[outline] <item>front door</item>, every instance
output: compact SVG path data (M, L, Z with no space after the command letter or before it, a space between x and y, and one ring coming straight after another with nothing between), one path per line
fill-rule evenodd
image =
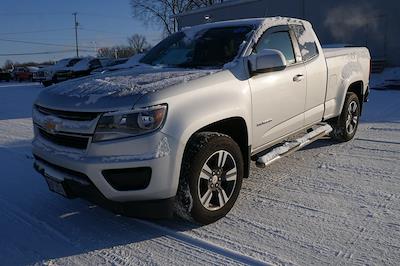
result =
M278 26L270 29L262 36L253 50L253 54L264 49L275 49L281 51L284 55L287 61L287 66L284 70L266 73L258 74L254 76L249 80L252 93L253 123L253 144L255 149L261 148L265 145L304 127L304 115L306 96L306 71L304 66L301 62L301 56L298 55L298 47L294 41L294 37L287 26Z

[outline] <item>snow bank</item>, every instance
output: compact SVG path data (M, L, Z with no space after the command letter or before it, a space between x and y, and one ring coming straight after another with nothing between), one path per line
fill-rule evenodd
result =
M386 68L382 73L372 74L372 75L370 83L370 87L373 89L386 89L390 87L394 87L398 86L400 89L400 67L396 67L398 68Z

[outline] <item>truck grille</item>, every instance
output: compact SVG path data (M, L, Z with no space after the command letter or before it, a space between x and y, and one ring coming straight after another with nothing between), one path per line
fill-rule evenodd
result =
M44 78L45 77L45 73L42 71L36 71L38 72L34 72L33 75L33 76L38 77Z
M89 121L93 120L98 117L101 113L93 112L78 112L64 111L51 109L43 107L36 105L36 109L41 113L45 115L51 115L64 119L76 121Z
M88 145L89 141L89 137L83 136L75 136L60 134L54 134L47 132L44 130L38 127L38 131L41 137L55 144L62 146L74 148L79 149L86 149Z

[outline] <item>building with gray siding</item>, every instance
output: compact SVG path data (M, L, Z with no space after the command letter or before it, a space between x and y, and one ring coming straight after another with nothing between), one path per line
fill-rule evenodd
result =
M376 61L384 60L388 66L400 66L400 0L297 0L244 0L238 1L232 0L210 7L192 11L187 13L181 14L177 17L178 23L180 27L190 26L210 22L229 20L234 19L276 16L286 16L306 19L311 22L323 45L332 44L344 44L360 46L366 46L370 49L373 59Z

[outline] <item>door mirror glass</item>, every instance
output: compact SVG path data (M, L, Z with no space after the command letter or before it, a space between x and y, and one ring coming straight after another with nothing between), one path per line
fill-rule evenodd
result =
M279 71L285 69L287 65L287 62L283 53L277 50L271 49L265 49L260 52L256 54L250 55L249 58L251 69L252 74L265 73L275 71Z

